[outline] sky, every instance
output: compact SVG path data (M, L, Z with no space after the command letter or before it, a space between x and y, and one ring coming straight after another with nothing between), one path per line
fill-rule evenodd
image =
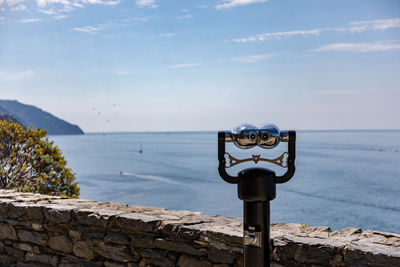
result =
M34 105L72 123L77 124L86 132L139 131L189 131L231 129L243 122L255 124L274 123L283 129L311 130L316 129L400 129L400 0L392 0L204 0L0 0L0 99L14 99L26 104Z

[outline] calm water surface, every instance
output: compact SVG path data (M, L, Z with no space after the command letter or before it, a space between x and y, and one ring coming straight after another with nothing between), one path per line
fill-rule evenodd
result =
M218 214L237 217L242 217L242 203L237 197L236 186L223 182L217 171L217 133L124 133L90 134L79 136L55 136L51 137L62 150L70 168L75 172L81 189L81 197L104 201L111 201L129 204L162 207L167 209L200 211L210 214ZM271 202L271 221L305 223L311 225L329 225L333 230L349 226L400 233L400 131L325 131L323 132L297 132L297 143L296 172L295 177L287 183L277 186L277 198ZM272 158L287 148L285 144L281 144L277 149L271 150L258 149L242 151L237 149L232 145L227 145L227 150L240 158L261 153ZM242 165L230 171L234 175L240 170L251 165ZM279 168L272 168L278 173L283 173ZM143 153L138 153L142 143ZM271 165L262 165L270 169Z

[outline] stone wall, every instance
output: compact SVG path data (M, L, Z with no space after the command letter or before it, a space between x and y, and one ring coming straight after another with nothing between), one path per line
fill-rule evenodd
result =
M214 215L205 215L199 212L173 211L157 208L130 206L117 203L103 203L90 200L61 198L43 195L0 190L0 265L7 266L147 266L217 267L243 266L241 242L242 231L240 219ZM363 231L353 228L348 228L333 232L327 227L313 227L297 224L272 224L271 229L271 248L274 267L295 266L400 266L400 235L373 231Z

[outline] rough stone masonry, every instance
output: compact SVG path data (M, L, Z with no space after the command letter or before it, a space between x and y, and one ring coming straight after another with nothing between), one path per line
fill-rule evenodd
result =
M214 267L243 266L242 243L242 228L240 219L214 215L205 215L199 212L179 211L170 211L165 209L124 205L119 203L101 202L83 199L73 199L28 193L0 190L0 266L96 266L119 267L149 266ZM295 266L395 266L400 267L400 235L373 231L364 231L354 228L347 228L332 232L328 227L315 227L297 224L272 224L271 229L271 252L273 256L272 267Z

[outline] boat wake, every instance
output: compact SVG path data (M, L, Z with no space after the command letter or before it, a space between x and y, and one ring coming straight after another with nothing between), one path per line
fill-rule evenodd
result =
M166 183L171 184L184 186L184 184L173 180L169 178L161 176L154 175L140 174L124 172L120 171L120 175L123 176L133 177L145 180L151 180Z

